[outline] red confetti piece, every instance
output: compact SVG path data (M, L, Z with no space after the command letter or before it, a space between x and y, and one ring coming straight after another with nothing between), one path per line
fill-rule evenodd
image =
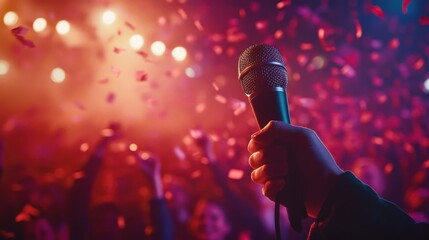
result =
M146 59L148 57L148 53L145 52L141 50L139 51L136 52L136 53Z
M215 90L215 91L219 91L219 86L214 82L213 81L212 85Z
M18 26L20 27L13 28L11 31L12 33L16 38L19 41L25 46L32 48L35 47L35 44L31 41L24 38L24 36L28 31L28 29L24 27Z
M267 29L268 25L268 21L257 21L255 25L256 29L260 31L263 30Z
M184 151L178 146L177 146L173 148L173 151L175 155L178 159L182 161L186 159L186 155Z
M328 44L325 38L326 34L326 33L325 29L321 28L318 31L318 36L320 43L325 50L326 51L334 51L336 49L335 46L332 46Z
M372 13L378 17L383 18L385 17L385 14L381 8L382 7L376 6L371 6L369 10Z
M130 23L131 22L126 21L125 24L127 27L133 31L136 29L135 26Z
M148 78L148 74L144 71L140 70L136 72L136 80L139 81L146 81Z
M116 98L116 97L115 93L111 92L109 93L108 94L106 98L107 103L112 104L113 104Z
M121 48L115 47L114 46L114 51L113 49L114 53L118 54L126 50Z
M411 0L403 0L402 5L402 11L405 15L407 12L409 4L413 1Z
M425 16L421 16L423 17L420 17L419 22L421 25L429 25L429 17Z
M109 80L108 78L105 78L98 81L100 84L106 84L110 81Z

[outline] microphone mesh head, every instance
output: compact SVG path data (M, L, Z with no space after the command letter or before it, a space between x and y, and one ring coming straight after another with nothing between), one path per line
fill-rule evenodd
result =
M286 91L287 79L287 72L281 53L273 46L265 44L256 44L248 48L240 55L239 59L238 68L241 84L246 95L251 95L263 91L269 91L276 87L283 87Z

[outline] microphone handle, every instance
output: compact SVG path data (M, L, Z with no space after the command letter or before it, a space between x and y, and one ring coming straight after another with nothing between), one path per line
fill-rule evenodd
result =
M264 127L271 120L282 121L286 123L291 124L286 93L283 88L276 88L274 92L272 91L248 97L260 129ZM276 204L280 203L280 199L284 199L283 203L286 207L290 224L295 231L300 232L302 229L302 220L308 216L305 206L301 185L298 174L296 165L294 161L288 161L288 173L285 179L286 186L276 197Z

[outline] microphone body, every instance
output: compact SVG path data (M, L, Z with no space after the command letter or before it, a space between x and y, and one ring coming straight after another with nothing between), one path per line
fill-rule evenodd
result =
M262 93L249 97L249 101L252 107L253 112L260 128L262 128L271 120L283 121L289 124L291 123L290 118L288 107L287 93L281 88L277 88L270 92L266 92Z
M280 52L272 46L265 44L256 44L248 48L240 55L239 62L239 79L244 91L248 98L254 114L260 128L262 128L271 120L282 121L289 124L291 123L290 119L288 103L286 91L287 81L287 71ZM302 228L302 220L308 216L305 207L296 165L293 161L289 161L288 166L289 172L285 179L286 187L276 196L276 206L282 201L288 211L289 222L295 231L300 232Z

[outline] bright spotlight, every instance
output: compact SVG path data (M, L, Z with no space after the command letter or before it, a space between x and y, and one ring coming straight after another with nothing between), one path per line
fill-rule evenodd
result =
M164 53L166 49L166 47L164 43L160 41L156 41L152 43L151 48L152 53L157 56L162 56Z
M58 67L56 68L54 68L51 73L51 80L56 83L61 83L65 80L66 74L64 70Z
M177 61L184 61L186 59L187 53L186 49L183 47L177 47L172 50L172 54L173 58Z
M70 26L69 22L65 20L62 20L58 22L56 26L56 30L59 34L63 35L67 34L70 30Z
M429 93L429 78L427 79L426 79L423 85L424 89L425 92L428 93Z
M0 75L6 75L8 73L9 69L9 64L8 62L4 60L0 60Z
M47 21L43 18L37 18L33 23L33 28L35 32L39 32L43 31L46 27L47 25Z
M116 15L113 11L109 10L107 10L103 13L102 18L102 20L104 24L109 25L114 23L116 19Z
M144 44L144 39L141 35L137 34L134 35L130 37L132 38L129 39L129 43L132 48L138 50L136 49L140 49Z
M7 26L11 26L15 25L18 21L18 17L17 13L13 12L14 11L10 11L8 12L4 15L4 16L3 20L5 25Z

